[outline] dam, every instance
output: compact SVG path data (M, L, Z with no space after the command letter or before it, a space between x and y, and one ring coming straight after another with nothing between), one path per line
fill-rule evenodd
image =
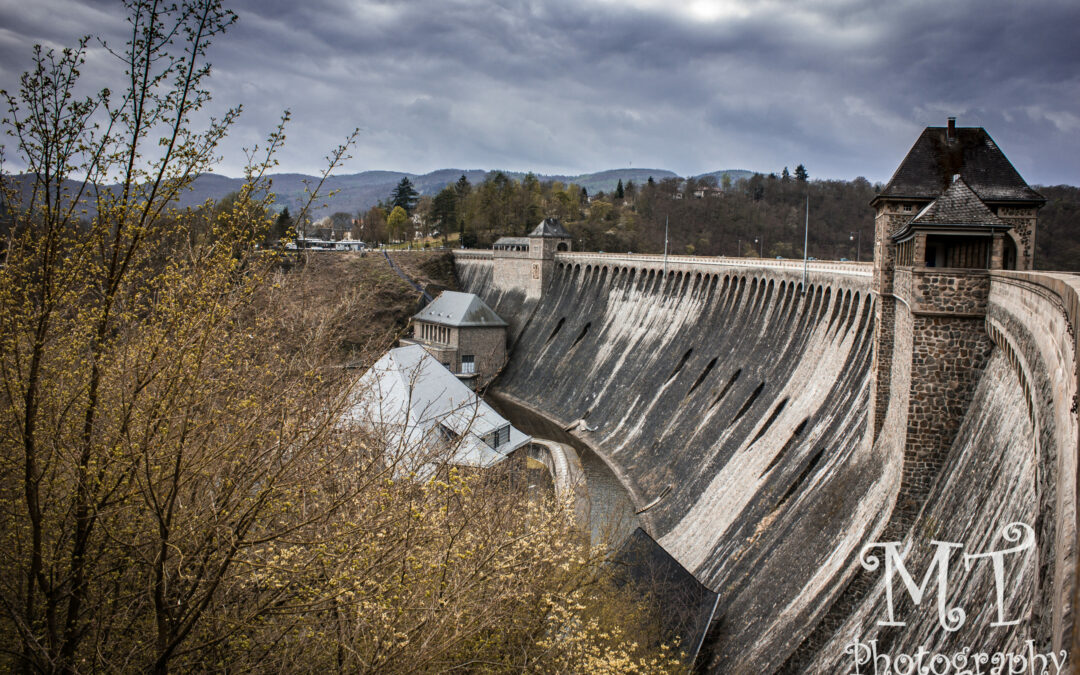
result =
M491 387L492 395L564 430L606 463L631 497L641 527L718 599L698 669L718 673L855 672L853 642L874 643L877 654L1067 652L1072 659L1076 636L1078 384L1080 276L1029 271L1036 198L986 189L974 168L968 182L947 177L922 203L910 192L879 197L874 264L571 252L568 238L541 232L524 251L454 251L460 288L479 295L509 323L509 360ZM918 584L945 541L955 550L946 584L929 585L920 604L898 583L891 588L865 548L877 542L896 542ZM987 227L945 230L926 215L970 198L964 190L1005 200L1000 207L987 196ZM1015 522L1034 532L1034 545L980 565L960 556L1006 549L1019 541ZM970 261L934 265L934 255Z

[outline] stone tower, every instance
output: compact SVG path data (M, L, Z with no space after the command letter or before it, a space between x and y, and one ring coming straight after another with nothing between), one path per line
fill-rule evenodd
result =
M947 127L927 127L880 194L870 204L875 208L874 289L877 297L874 338L874 385L871 421L875 439L887 422L888 405L906 406L906 439L902 486L898 504L901 513L913 516L947 455L991 349L984 323L992 269L1030 269L1033 263L1036 216L1045 199L1027 185L983 128L958 128L951 117Z
M540 297L550 280L554 267L555 253L560 252L567 252L571 250L571 236L557 218L545 218L528 236L529 244L528 248L529 274L526 286L526 297Z

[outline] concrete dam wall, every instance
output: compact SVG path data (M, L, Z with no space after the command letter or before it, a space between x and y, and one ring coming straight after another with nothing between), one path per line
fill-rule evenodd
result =
M925 318L899 307L888 375L893 388L875 440L871 412L874 384L874 312L870 265L810 263L804 292L802 263L695 258L556 253L549 281L539 297L522 288L518 279L499 275L490 252L457 253L456 268L463 289L477 293L511 324L509 361L494 386L496 393L567 429L606 461L630 493L642 525L674 558L720 596L703 667L712 672L852 672L851 640L875 640L881 652L1019 650L1028 639L1042 652L1072 647L1076 566L1077 370L1076 321L1080 314L1075 277L995 272L986 303L986 354L975 358L971 391L948 433L954 435L940 462L920 466L905 449L911 427L909 395L927 364L913 357L909 327ZM900 541L917 584L935 552L930 540L956 542L969 554L1006 547L997 537L1005 524L1018 521L1032 525L1039 545L1006 561L1006 612L1019 624L997 627L994 571L989 564L954 572L947 590L949 607L965 607L967 617L961 630L943 631L932 600L916 606L899 590L894 610L904 627L879 627L888 610L883 574L862 568L859 552L872 541Z

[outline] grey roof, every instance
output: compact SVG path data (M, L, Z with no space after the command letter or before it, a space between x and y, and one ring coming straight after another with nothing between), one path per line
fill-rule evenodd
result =
M545 218L529 235L529 237L543 237L566 238L571 238L570 233L565 229L557 218Z
M416 320L456 327L470 327L481 326L504 327L508 325L487 305L475 294L450 291L443 291L434 301L413 317Z
M497 246L500 245L512 245L529 246L529 237L513 237L505 236L498 239L493 243Z
M343 421L360 424L371 429L383 438L389 450L388 457L401 459L396 469L402 472L414 472L423 477L429 475L441 460L456 465L487 467L502 461L510 452L530 442L531 438L514 427L417 344L388 351L358 380L351 393L350 408L343 414ZM490 434L509 426L509 441L492 448L483 439ZM447 437L456 439L448 444Z
M990 209L967 184L960 175L956 175L948 189L937 199L926 206L892 237L896 239L905 238L912 229L920 226L981 229L990 228L1006 229L1012 226L998 217Z
M884 189L875 199L890 198L935 199L949 187L955 174L960 174L971 189L984 201L1045 202L1045 198L1029 187L986 131L980 127L955 127L953 141L948 140L948 127L927 127L912 147Z

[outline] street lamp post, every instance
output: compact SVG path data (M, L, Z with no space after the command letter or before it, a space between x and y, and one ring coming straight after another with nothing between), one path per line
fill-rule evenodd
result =
M804 231L804 259L803 278L801 292L804 296L806 293L807 280L808 272L808 220L809 198L809 194L807 191L806 200L805 222Z
M759 237L754 239L754 243L759 243L759 258L763 258L763 237Z
M857 262L861 262L861 231L857 231L849 233L849 241L857 241Z

